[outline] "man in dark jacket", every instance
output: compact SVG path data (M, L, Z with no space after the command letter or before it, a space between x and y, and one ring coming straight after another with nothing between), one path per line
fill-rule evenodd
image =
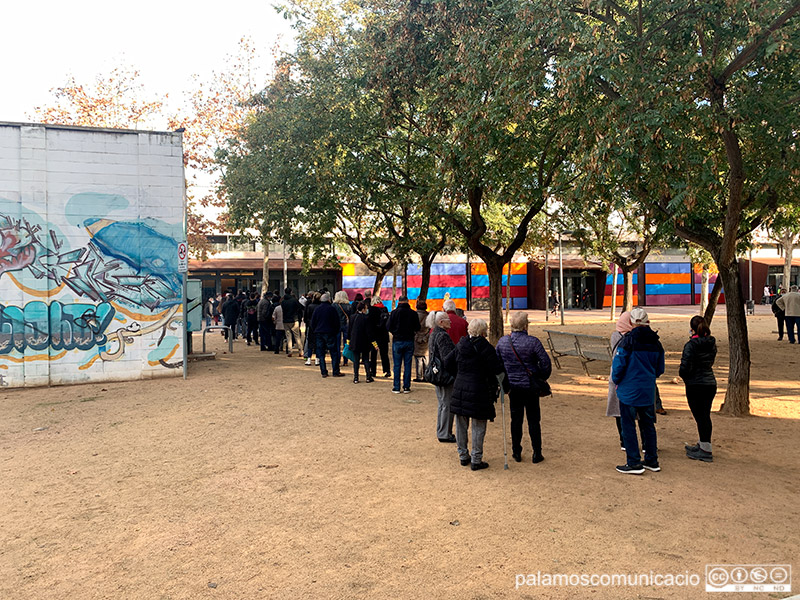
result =
M257 319L259 331L260 349L262 351L273 350L273 337L270 325L272 325L272 292L265 292L259 301L257 307Z
M627 460L627 465L617 466L617 471L622 473L641 474L646 469L653 471L660 471L657 454L657 440L654 408L656 380L664 372L665 364L664 350L657 334L649 327L649 317L643 308L635 308L631 311L630 318L633 328L620 342L613 358L611 378L617 386L616 391L620 404L622 435L625 445ZM640 457L635 422L637 415L645 454L643 462Z
M287 286L282 302L281 300L282 315L287 345L287 356L291 357L294 349L294 345L297 345L299 353L302 359L302 340L299 323L302 318L303 309L297 298L292 295L292 289Z
M258 325L257 308L259 300L257 295L254 291L244 304L246 324L246 333L247 345L251 345L253 340L257 343L259 343L258 334Z
M383 376L387 378L391 376L391 367L388 350L389 338L389 333L387 329L389 314L388 310L383 304L379 297L373 297L371 298L365 298L365 304L369 299L368 306L368 323L370 330L370 336L375 343L370 355L370 363L372 367L372 376L376 376L378 353L380 355L383 372Z
M386 327L393 337L392 349L394 372L394 384L392 392L397 394L401 393L400 386L400 369L402 363L403 377L403 393L410 393L411 375L411 366L413 355L415 334L420 328L419 316L410 308L407 296L401 296L398 301L398 307L391 313Z
M223 322L224 326L229 327L233 336L233 340L237 339L237 334L236 327L239 314L239 304L233 297L231 293L226 294L226 299L221 308L221 312L223 317ZM226 341L228 338L228 330L224 330Z
M314 335L316 342L316 354L319 361L321 374L323 378L329 377L326 363L326 350L330 353L334 378L344 376L340 371L340 353L338 341L338 335L341 327L338 314L331 302L331 296L327 292L321 295L320 302L315 308L309 326Z

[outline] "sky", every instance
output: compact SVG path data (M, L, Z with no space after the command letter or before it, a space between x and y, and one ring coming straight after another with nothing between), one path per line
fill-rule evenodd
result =
M277 43L287 48L291 42L289 22L276 12L269 0L229 0L214 2L206 0L139 0L125 3L93 0L4 0L2 11L3 24L0 35L0 121L28 122L36 106L53 103L54 97L50 90L65 84L72 74L78 83L93 83L97 75L108 74L116 65L137 69L147 92L157 96L169 94L169 107L175 107L192 84L192 74L206 79L213 71L224 68L226 56L235 54L241 37L248 35L264 60L269 60L270 51Z

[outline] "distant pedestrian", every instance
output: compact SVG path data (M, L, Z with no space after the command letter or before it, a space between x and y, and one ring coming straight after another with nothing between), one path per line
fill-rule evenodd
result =
M626 451L627 465L616 466L619 473L641 474L646 469L653 471L660 471L657 453L657 436L655 426L655 399L656 379L664 372L665 364L664 350L659 340L658 334L651 329L649 318L645 310L641 308L634 308L631 312L630 317L633 328L621 341L614 355L612 365L612 380L617 386L616 392L620 405L622 433ZM638 416L644 451L644 460L640 456L635 421Z
M355 310L350 319L347 342L355 357L353 361L354 383L359 383L359 366L364 364L365 370L366 382L371 384L374 380L372 374L372 368L370 364L370 353L373 348L374 341L371 337L371 330L368 323L368 305L363 302L358 302L355 307Z
M379 297L371 297L365 297L365 302L369 299L368 318L369 325L371 329L370 336L374 342L374 346L370 356L372 371L372 377L377 376L377 364L378 354L380 354L381 364L383 371L383 377L387 378L391 377L391 365L389 355L389 333L387 329L387 325L389 317L389 312Z
M798 325L800 325L800 296L797 285L792 285L789 292L781 297L777 302L780 309L784 310L785 314L785 318L786 328L790 344L796 344L796 334L800 335L800 331L798 331Z
M347 338L349 327L349 322L352 312L351 305L346 292L340 290L335 294L333 303L340 321L340 330L337 341L338 345L341 351L344 342ZM347 366L348 362L346 358L342 355L342 366Z
M713 366L717 351L715 338L711 334L710 329L703 316L694 316L690 322L690 339L684 346L681 359L679 373L685 384L687 402L697 425L699 440L697 444L686 446L687 458L709 462L713 461L711 438L712 431L711 412L712 404L718 387L713 371Z
M237 322L239 315L239 303L233 298L232 294L228 293L226 299L221 308L221 312L224 326L230 328L223 331L226 340L228 339L229 331L230 330L234 340L237 339Z
M302 319L303 312L303 308L299 301L292 293L292 289L287 287L281 302L283 325L285 333L287 348L287 356L292 357L294 350L296 345L299 353L302 359L302 349L303 347L299 324Z
M345 376L340 372L340 362L339 337L341 327L337 311L332 304L330 294L326 292L319 296L319 303L313 313L309 326L313 333L316 346L315 350L322 378L329 377L326 362L326 354L330 355L333 377L341 377ZM318 294L315 294L316 302Z
M251 345L252 340L259 344L259 338L257 308L259 302L257 294L253 292L245 303L246 317L246 335L247 345Z
M450 317L445 311L430 313L426 326L432 329L428 342L429 350L429 364L444 367L447 358L456 348L447 331L450 327ZM436 393L438 404L436 433L438 441L442 443L453 443L457 440L453 434L454 416L451 412L451 400L455 378L445 371L438 381L432 381Z
M785 316L785 311L778 305L778 301L784 294L785 290L781 288L779 292L776 296L771 308L772 311L776 319L778 331L778 336L777 341L782 341L784 336Z
M268 292L263 294L256 307L257 313L257 320L259 332L260 351L264 351L273 350L273 338L272 331L273 327L272 320L272 293Z
M427 303L423 300L418 300L416 306L416 312L420 322L420 328L416 333L414 339L415 382L424 382L424 374L427 364L428 346L431 329L426 324L429 314L427 310Z

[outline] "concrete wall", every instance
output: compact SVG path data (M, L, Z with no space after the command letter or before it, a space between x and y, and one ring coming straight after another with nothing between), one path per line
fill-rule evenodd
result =
M0 123L0 385L13 387L144 378L178 373L182 354L181 278L177 271L177 242L183 238L183 172L180 134L119 131Z

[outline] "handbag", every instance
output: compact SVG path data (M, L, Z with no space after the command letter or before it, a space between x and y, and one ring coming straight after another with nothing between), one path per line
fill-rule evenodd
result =
M427 382L437 386L446 386L452 384L456 379L448 372L444 368L441 360L436 353L436 344L432 347L434 351L424 371L423 376L424 380Z
M540 397L552 395L551 387L547 381L539 378L525 365L515 348L511 340L511 336L509 334L509 341L513 352L518 360L525 370L529 377L531 387ZM537 368L538 366L538 356L537 358Z
M354 353L351 349L348 341L344 346L342 352L342 356L347 360L355 362L356 357Z

